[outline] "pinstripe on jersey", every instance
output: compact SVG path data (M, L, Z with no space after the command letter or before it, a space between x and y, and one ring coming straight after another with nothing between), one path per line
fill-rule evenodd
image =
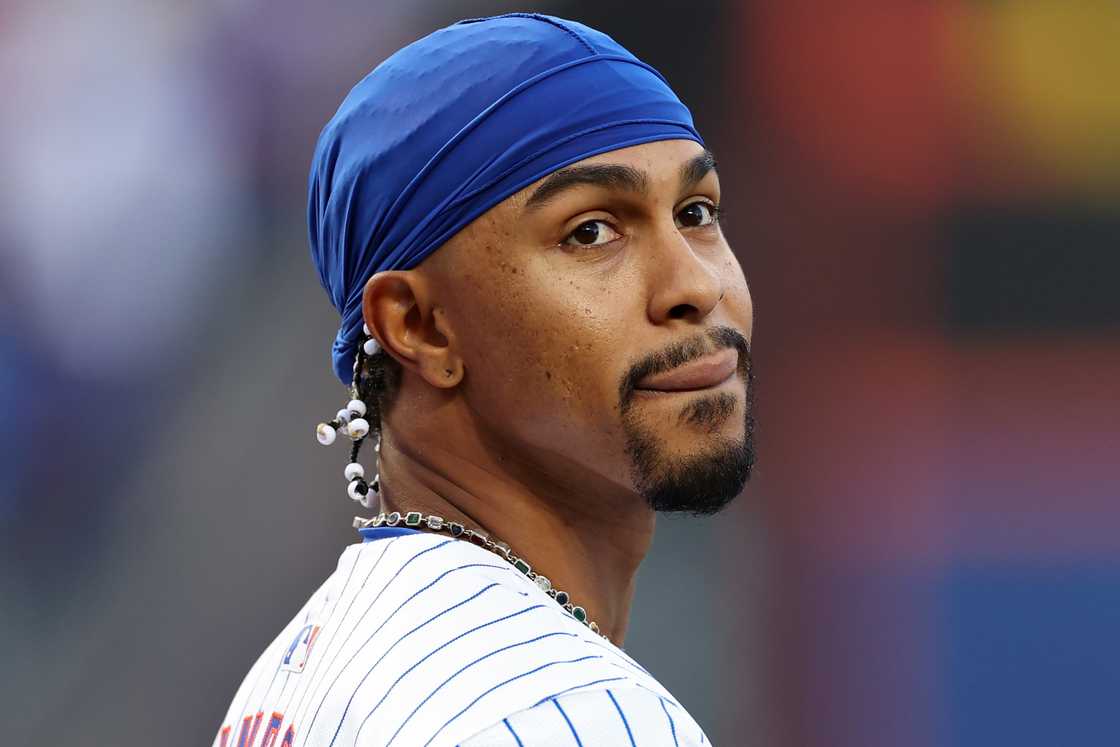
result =
M567 614L526 577L489 552L470 543L422 533L392 534L346 548L334 573L259 658L236 693L214 743L215 747L438 745L542 747L546 745L617 745L681 747L708 743L702 731L678 702L647 672L622 651L597 636ZM296 658L300 667L283 661Z

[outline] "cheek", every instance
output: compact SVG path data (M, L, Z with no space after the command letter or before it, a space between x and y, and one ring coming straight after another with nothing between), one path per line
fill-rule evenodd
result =
M486 311L470 315L461 340L468 371L469 395L478 406L521 422L527 430L542 429L554 435L567 427L609 429L614 413L622 341L617 339L626 327L621 312L610 303L611 290L585 280L558 279L554 269L499 264L492 283L475 283L474 307Z
M729 315L736 326L743 330L748 340L752 338L753 324L753 302L746 279L740 264L728 251L729 257L724 268L725 276L725 294L724 303Z
M537 353L545 375L557 391L573 408L592 407L601 413L609 404L619 362L617 358L620 350L619 331L625 328L611 308L602 302L606 294L605 289L589 287L576 279L557 282L549 289L535 321L544 332L540 338Z

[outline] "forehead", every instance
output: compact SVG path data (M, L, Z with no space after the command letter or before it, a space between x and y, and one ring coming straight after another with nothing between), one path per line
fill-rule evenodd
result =
M572 165L590 165L602 163L621 163L634 166L644 165L667 168L675 172L680 164L704 152L704 148L694 140L681 139L649 142L599 154L580 161Z

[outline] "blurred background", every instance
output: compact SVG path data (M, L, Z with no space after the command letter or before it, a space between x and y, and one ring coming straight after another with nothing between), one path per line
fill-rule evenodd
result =
M309 262L303 209L313 140L352 84L397 47L459 18L526 9L576 18L606 31L663 72L686 102L719 159L730 236L756 298L754 357L759 370L760 470L744 498L718 519L665 519L641 577L628 647L689 708L717 745L965 747L1116 744L1115 698L1120 681L1120 509L1116 476L1120 452L1120 6L1113 0L770 2L627 3L619 0L519 3L424 0L402 3L229 0L192 2L6 0L0 11L0 637L4 642L0 703L4 745L208 745L245 671L355 539L338 474L345 455L316 445L312 426L335 411L345 395L328 368L336 318Z

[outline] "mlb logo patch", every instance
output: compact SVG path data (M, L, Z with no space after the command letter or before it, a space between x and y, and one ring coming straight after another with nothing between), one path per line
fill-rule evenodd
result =
M320 630L320 625L309 624L303 627L295 637L287 649L279 670L297 673L301 673L304 669L312 648Z

